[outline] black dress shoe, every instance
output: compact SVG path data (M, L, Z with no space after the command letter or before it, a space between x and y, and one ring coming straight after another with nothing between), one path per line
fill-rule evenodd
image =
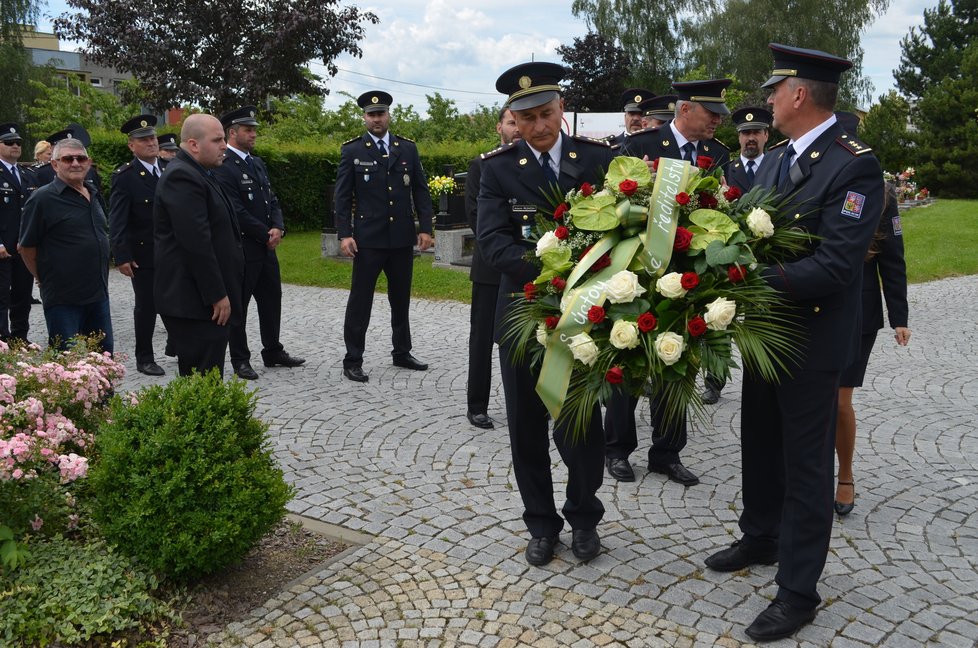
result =
M281 366L290 368L299 366L305 363L305 359L292 356L283 350L278 352L268 354L262 353L263 362L266 367L270 367Z
M855 505L854 501L849 503L843 503L836 500L834 502L834 507L835 511L840 517L845 516L852 512ZM839 485L848 486L853 487L853 497L854 495L854 482L848 481L850 482L838 481Z
M494 425L492 420L486 413L479 413L467 412L467 419L473 426L484 429L493 429Z
M635 477L634 472L627 458L615 457L607 457L605 461L609 475L618 481L629 482L635 481Z
M393 365L399 367L414 370L423 371L428 369L428 364L419 361L408 353L407 355L394 357L393 361Z
M239 377L246 380L257 380L259 376L247 361L233 367L234 369L234 373Z
M784 601L775 599L767 609L760 613L746 630L746 634L756 641L762 642L776 640L789 637L814 619L816 615L816 609L804 609L793 606Z
M344 368L343 375L351 381L364 383L369 381L369 376L363 372L362 367L352 367L350 368Z
M711 405L718 403L720 396L720 390L709 384L707 384L701 396L701 401L705 404Z
M760 547L752 547L742 540L737 540L728 548L720 551L710 556L705 560L705 564L711 569L722 572L730 572L744 569L754 564L771 565L778 561L778 552L776 546Z
M699 484L699 478L684 467L682 463L678 461L677 462L668 464L650 464L648 471L667 475L670 480L677 482L687 487Z
M600 540L596 529L584 530L576 529L572 531L572 550L574 554L579 560L588 561L594 558L600 553L601 547Z
M165 371L157 364L153 361L136 364L137 371L146 375L155 376L165 375Z
M541 566L548 564L553 558L556 545L559 538L556 535L548 537L531 538L525 551L525 558L530 565Z

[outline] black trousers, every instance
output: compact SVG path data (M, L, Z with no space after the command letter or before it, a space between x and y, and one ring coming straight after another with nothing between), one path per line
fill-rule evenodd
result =
M157 317L153 286L154 280L154 269L141 266L133 269L133 276L131 280L134 293L134 305L133 312L135 339L135 358L137 363L155 362L155 355L153 347L153 338Z
M284 348L280 341L282 292L279 264L274 250L269 250L263 258L255 260L247 260L245 264L244 281L242 290L243 308L241 323L230 327L229 349L232 366L236 367L245 362L250 361L251 355L247 340L246 323L251 298L254 297L257 307L260 335L263 348L263 356L280 352Z
M532 537L554 536L563 528L563 520L557 513L554 498L549 436L549 414L535 391L537 376L524 364L515 367L509 360L509 348L500 346L500 360L513 462L514 473L524 506L523 519ZM556 426L553 435L555 444L568 470L567 496L561 512L573 529L594 529L603 516L604 508L596 494L603 481L603 436L601 428L600 409L596 406L588 429L584 437L574 442L564 426Z
M498 300L499 284L472 283L472 301L470 313L469 357L467 387L467 412L486 414L488 406L491 384L491 370L493 347L493 335L496 305Z
M392 345L392 356L396 358L408 355L412 349L409 318L410 293L414 260L413 247L385 249L360 247L354 259L351 288L344 321L344 339L346 346L346 355L343 362L345 368L362 367L365 339L372 309L374 292L380 272L384 272L388 282L388 300L391 311Z
M782 376L780 384L772 385L745 372L742 396L741 432L743 495L744 508L739 524L747 544L777 544L779 549L779 566L776 578L779 588L777 598L804 609L814 608L820 601L816 588L827 557L833 520L834 460L839 372L795 370L793 377Z
M34 279L19 254L0 260L0 339L16 338L26 340L29 330L29 320Z
M229 336L229 326L221 326L209 320L200 320L161 315L168 334L168 344L177 355L179 376L189 376L195 371L205 373L216 366L223 378L225 359Z
M627 394L616 393L606 404L605 425L606 456L610 458L627 458L637 447L637 436L635 410L638 402L637 398ZM652 430L652 444L648 452L649 465L657 465L661 466L680 462L679 454L687 444L687 423L685 414L679 422L673 422L666 426L663 421L663 412L658 399L653 396L650 400L650 411Z

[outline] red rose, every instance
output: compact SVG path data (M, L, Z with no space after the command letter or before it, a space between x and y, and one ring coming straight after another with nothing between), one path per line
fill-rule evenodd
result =
M704 319L700 316L696 316L687 323L687 329L691 336L698 337L707 332L707 325Z
M525 299L531 301L535 299L537 291L537 286L532 282L527 282L524 286L524 295Z
M583 196L587 197L591 195L594 191L592 185L586 182L581 185L580 191Z
M727 272L729 281L733 283L737 283L745 279L746 273L743 267L734 265L728 267L728 271Z
M717 199L711 194L707 192L701 192L698 196L700 206L704 208L710 209L715 208L718 204Z
M555 329L559 322L560 318L556 316L548 316L545 320L545 325L547 329Z
M741 197L742 193L740 189L734 186L730 186L724 194L724 197L729 201L733 201Z
M595 305L590 308L587 315L589 320L590 321L595 324L599 324L605 319L606 313L605 309L603 307Z
M606 373L605 379L608 383L613 384L622 384L624 377L622 368L615 366L617 367L611 367Z
M677 194L675 198L677 203L680 205L684 205L688 204L690 200L690 196L684 192L680 192L682 193Z
M689 249L693 234L686 228L680 226L677 227L674 242L674 250L682 252Z
M599 258L591 267L591 270L596 272L601 270L611 265L611 260L609 254L606 253Z
M691 290L697 287L700 282L698 274L694 272L684 272L681 277L681 286L686 290Z
M652 163L652 169L657 172L657 168L659 163L659 158L656 158Z
M618 185L618 190L627 196L630 196L638 190L638 183L633 180L622 180Z
M565 226L558 226L554 231L554 235L560 240L565 240L569 235L569 229Z
M556 207L555 211L553 216L554 220L561 220L570 207L567 203L562 203Z
M657 325L657 318L650 312L645 312L637 318L637 325L641 332L646 333L654 329Z
M713 158L706 156L698 156L697 158L696 165L700 168L705 170L710 169L713 165Z
M551 284L558 292L562 292L566 286L566 282L563 278L558 276L551 279Z

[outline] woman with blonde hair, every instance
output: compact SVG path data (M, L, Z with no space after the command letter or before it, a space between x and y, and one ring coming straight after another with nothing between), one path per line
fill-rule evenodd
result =
M47 162L49 162L52 155L53 149L52 145L48 141L42 140L37 142L34 149L34 157L35 163L40 164Z

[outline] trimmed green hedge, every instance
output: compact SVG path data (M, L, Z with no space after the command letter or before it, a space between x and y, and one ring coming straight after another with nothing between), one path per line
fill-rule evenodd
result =
M258 145L255 152L264 159L268 167L272 185L282 208L287 229L291 231L321 230L327 205L332 205L332 197L326 189L333 184L342 143L330 141L295 144L265 144L259 135ZM477 143L467 142L419 142L418 147L427 175L442 175L444 166L452 164L456 173L466 171L470 159L493 147L492 142ZM93 131L90 153L96 161L103 183L103 193L108 196L112 170L132 158L123 135L117 132ZM160 132L173 132L168 129Z

